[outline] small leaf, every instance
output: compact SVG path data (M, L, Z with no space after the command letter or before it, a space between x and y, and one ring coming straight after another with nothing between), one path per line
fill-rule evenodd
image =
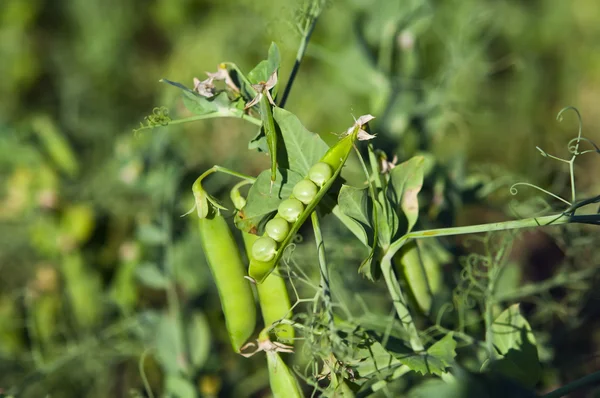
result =
M386 250L398 230L399 219L394 209L393 203L385 196L383 191L380 191L378 195L376 206L377 206L378 216L378 238L380 246Z
M247 76L249 81L253 84L256 84L262 82L266 82L273 72L279 68L280 62L280 55L279 50L276 44L272 41L268 54L268 59L262 61L257 64L255 68L250 71Z
M200 95L187 87L180 83L171 81L167 79L161 79L161 82L169 84L182 90L182 96L184 104L189 111L198 115L202 115L216 112L220 110L230 108L232 105L226 93L222 92L209 99Z
M135 269L135 274L138 280L144 285L154 289L163 289L167 287L169 283L168 279L161 271L156 264L152 263L145 263L140 265Z
M142 243L150 245L157 245L161 244L165 241L166 237L164 231L158 227L154 225L150 224L143 224L138 227L137 234L137 239Z
M189 344L190 355L190 359L195 371L202 369L209 357L211 346L211 337L209 325L205 315L199 311L193 313L188 322L187 329L187 336Z
M338 205L340 206L340 210L346 215L357 221L365 230L371 228L370 223L370 219L368 209L368 199L369 197L367 188L357 188L346 185L342 185L338 198Z
M456 342L453 338L453 333L449 333L437 342L432 345L425 353L415 353L412 355L407 355L397 356L399 361L414 371L419 372L424 375L431 374L441 376L452 363L456 355Z
M235 221L237 228L245 232L256 233L261 231L271 213L275 212L281 201L292 194L292 190L296 183L302 180L302 176L292 171L278 168L275 182L271 191L270 170L266 170L260 173L257 179L250 189L248 193L246 206L236 214Z
M174 374L168 374L166 378L165 384L165 388L168 397L173 398L193 398L197 397L196 388L193 383L181 376Z
M160 318L155 329L154 342L156 349L156 357L159 362L167 374L177 373L182 370L185 370L185 364L181 361L184 353L178 351L183 345L183 335L182 331L179 327L179 323L169 314L163 313Z
M418 198L417 196L422 187L423 181L423 172L424 158L421 156L416 156L396 167L390 172L393 190L393 199L403 212L408 222L406 233L410 232L414 226L418 218L419 209Z
M492 325L493 336L492 341L501 358L494 361L490 364L490 369L503 373L507 376L519 381L525 385L531 387L535 386L541 377L541 367L539 361L537 350L536 341L530 326L526 319L520 314L519 304L514 304L501 313L496 319Z

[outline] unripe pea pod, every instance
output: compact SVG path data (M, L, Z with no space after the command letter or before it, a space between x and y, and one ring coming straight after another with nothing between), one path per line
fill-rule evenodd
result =
M274 398L303 398L304 396L296 378L280 356L275 350L266 352L268 364L270 386Z
M429 315L435 294L439 291L442 281L440 265L433 255L430 254L428 250L420 250L416 240L411 240L404 245L398 253L394 256L394 261L400 269L400 275L404 278L409 289L409 297L415 302L423 314Z
M253 293L250 285L245 278L245 268L236 243L231 231L224 217L217 210L205 218L199 218L199 228L202 247L215 282L219 295L231 344L235 352L240 352L240 349L253 334L256 323L256 308Z
M291 241L302 225L313 211L339 175L351 151L358 136L362 126L357 123L348 135L344 137L335 145L329 149L321 159L317 168L318 174L313 169L313 176L315 184L322 186L313 198L306 204L298 215L294 218L290 207L292 202L298 209L298 205L302 205L301 201L293 195L288 199L284 200L278 209L278 215L292 223L288 234L281 242L274 257L268 261L261 261L255 258L251 258L249 276L259 284L263 282L268 275L273 271L281 257L285 248ZM331 171L331 177L325 181L320 178L328 175L325 165L329 166ZM286 209L281 209L283 205Z

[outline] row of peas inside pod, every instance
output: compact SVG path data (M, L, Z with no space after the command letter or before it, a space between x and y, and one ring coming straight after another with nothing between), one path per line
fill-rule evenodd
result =
M295 223L300 215L304 210L304 206L310 203L315 197L326 181L330 179L333 175L333 170L327 163L319 162L311 167L308 174L308 178L301 180L294 186L291 197L282 201L278 208L277 215L266 224L265 229L266 235L261 237L255 241L252 247L252 255L257 260L266 262L271 260L275 257L279 244L288 236L290 229L290 224Z

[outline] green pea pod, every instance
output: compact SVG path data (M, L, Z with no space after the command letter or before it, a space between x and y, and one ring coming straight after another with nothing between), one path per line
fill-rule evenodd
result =
M361 129L360 125L356 124L350 133L343 138L335 145L329 149L319 162L329 165L333 172L330 178L324 182L313 199L307 203L303 210L298 216L295 222L291 225L287 236L281 241L273 258L267 261L260 261L252 256L249 271L249 276L259 284L263 282L276 266L282 255L285 248L291 241L302 225L313 211L332 185L340 173L351 151ZM292 194L291 199L296 199Z
M394 257L395 264L401 268L400 274L404 277L408 287L410 296L414 300L421 311L428 316L430 312L434 295L439 291L442 280L440 265L436 258L431 254L429 250L421 250L415 239L406 243L398 253Z
M258 294L260 306L265 326L268 326L284 318L292 318L291 306L288 291L284 279L275 274L270 274L262 284L257 285ZM278 338L281 342L292 345L295 334L292 325L277 325L275 330ZM252 245L259 237L255 235L243 232L243 237L248 256L250 256Z
M209 266L217 287L231 343L235 352L239 352L241 348L251 336L254 331L256 323L256 310L253 293L249 283L244 277L245 273L244 265L231 231L224 217L217 211L207 217L199 219L199 227L202 246Z
M274 398L301 398L304 396L296 378L290 370L277 352L273 351L266 352L268 364L270 385L272 392Z

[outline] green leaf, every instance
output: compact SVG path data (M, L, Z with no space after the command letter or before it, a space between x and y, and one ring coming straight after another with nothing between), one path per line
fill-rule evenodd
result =
M165 232L160 228L154 225L150 224L143 224L139 226L136 234L138 240L142 243L149 245L160 245L165 241L166 237Z
M167 374L176 373L180 371L185 370L179 359L184 353L179 351L183 345L183 333L174 317L166 313L162 313L156 327L156 331L154 337L154 342L156 349L156 357L164 370Z
M526 319L520 314L519 304L514 304L501 313L496 319L491 326L493 334L492 341L494 346L501 357L490 364L489 369L493 371L497 371L507 376L519 381L526 386L532 387L536 385L541 376L541 367L539 361L537 350L536 341L530 326Z
M151 288L156 289L163 289L167 287L169 283L168 279L161 271L156 264L152 263L145 263L140 265L135 269L135 274L138 280L144 285Z
M217 112L221 110L225 110L232 107L232 104L228 97L227 93L223 92L219 93L210 99L202 96L180 83L171 81L167 79L161 79L162 82L169 84L182 90L182 96L184 104L189 111L198 115L202 115Z
M361 241L372 248L367 258L361 264L358 271L366 276L369 280L376 280L378 276L374 261L375 255L379 249L375 240L375 232L372 226L373 222L370 216L373 210L371 201L367 188L361 189L345 185L343 185L338 196L338 205L341 212L350 218L350 222L354 224L355 229L360 231L362 235ZM378 221L382 218L379 214ZM353 233L357 235L358 231Z
M441 376L451 364L456 355L456 343L453 337L453 333L449 333L433 345L424 353L415 353L408 355L396 355L399 361L414 371L419 372L424 375L431 374Z
M421 156L415 156L409 160L395 167L390 173L393 190L392 194L394 203L400 207L406 218L408 223L406 233L410 232L414 226L418 218L419 209L418 198L417 196L422 187L423 181L423 172L424 158Z
M232 105L228 97L227 93L223 92L217 94L213 97L209 99L194 93L191 93L184 91L182 96L183 102L187 109L191 112L198 115L203 115L229 109Z
M254 233L261 233L263 228L271 213L275 212L281 201L291 195L294 185L302 179L302 176L292 171L284 169L278 169L275 182L271 192L270 170L266 170L260 173L257 179L250 189L248 193L246 206L235 215L235 223L237 228L245 232Z
M327 144L321 139L319 135L311 132L304 127L296 115L284 109L276 107L273 111L273 116L280 129L286 153L287 163L287 168L304 176L308 174L309 169L322 158L329 148Z
M197 397L196 388L190 381L185 378L178 375L169 374L166 378L165 385L165 389L169 398L193 398Z
M386 250L389 246L398 229L399 220L393 205L387 197L385 196L383 191L379 191L376 204L378 213L378 238L380 246Z
M211 337L209 324L203 312L195 311L189 319L187 327L187 337L189 345L190 359L195 371L202 369L209 357L211 346Z
M359 349L357 353L359 355L364 359L357 364L355 368L358 374L362 378L366 378L380 372L386 371L386 372L401 365L402 363L387 351L380 342L371 339L371 344L367 347Z
M483 397L490 398L502 398L506 397L517 398L535 398L539 396L513 381L500 375L471 373L459 368L455 368L453 372L455 379L449 382L444 380L434 379L427 380L411 390L408 396L410 398L428 398L432 397L439 398L479 398Z
M338 204L341 212L350 217L358 223L366 235L368 230L372 231L369 214L368 203L369 196L367 188L357 188L346 185L342 185L338 197Z
M272 73L279 68L280 64L280 55L279 50L276 44L272 41L268 54L268 59L262 61L258 63L254 69L249 72L247 76L249 81L253 84L256 84L260 82L266 82Z

